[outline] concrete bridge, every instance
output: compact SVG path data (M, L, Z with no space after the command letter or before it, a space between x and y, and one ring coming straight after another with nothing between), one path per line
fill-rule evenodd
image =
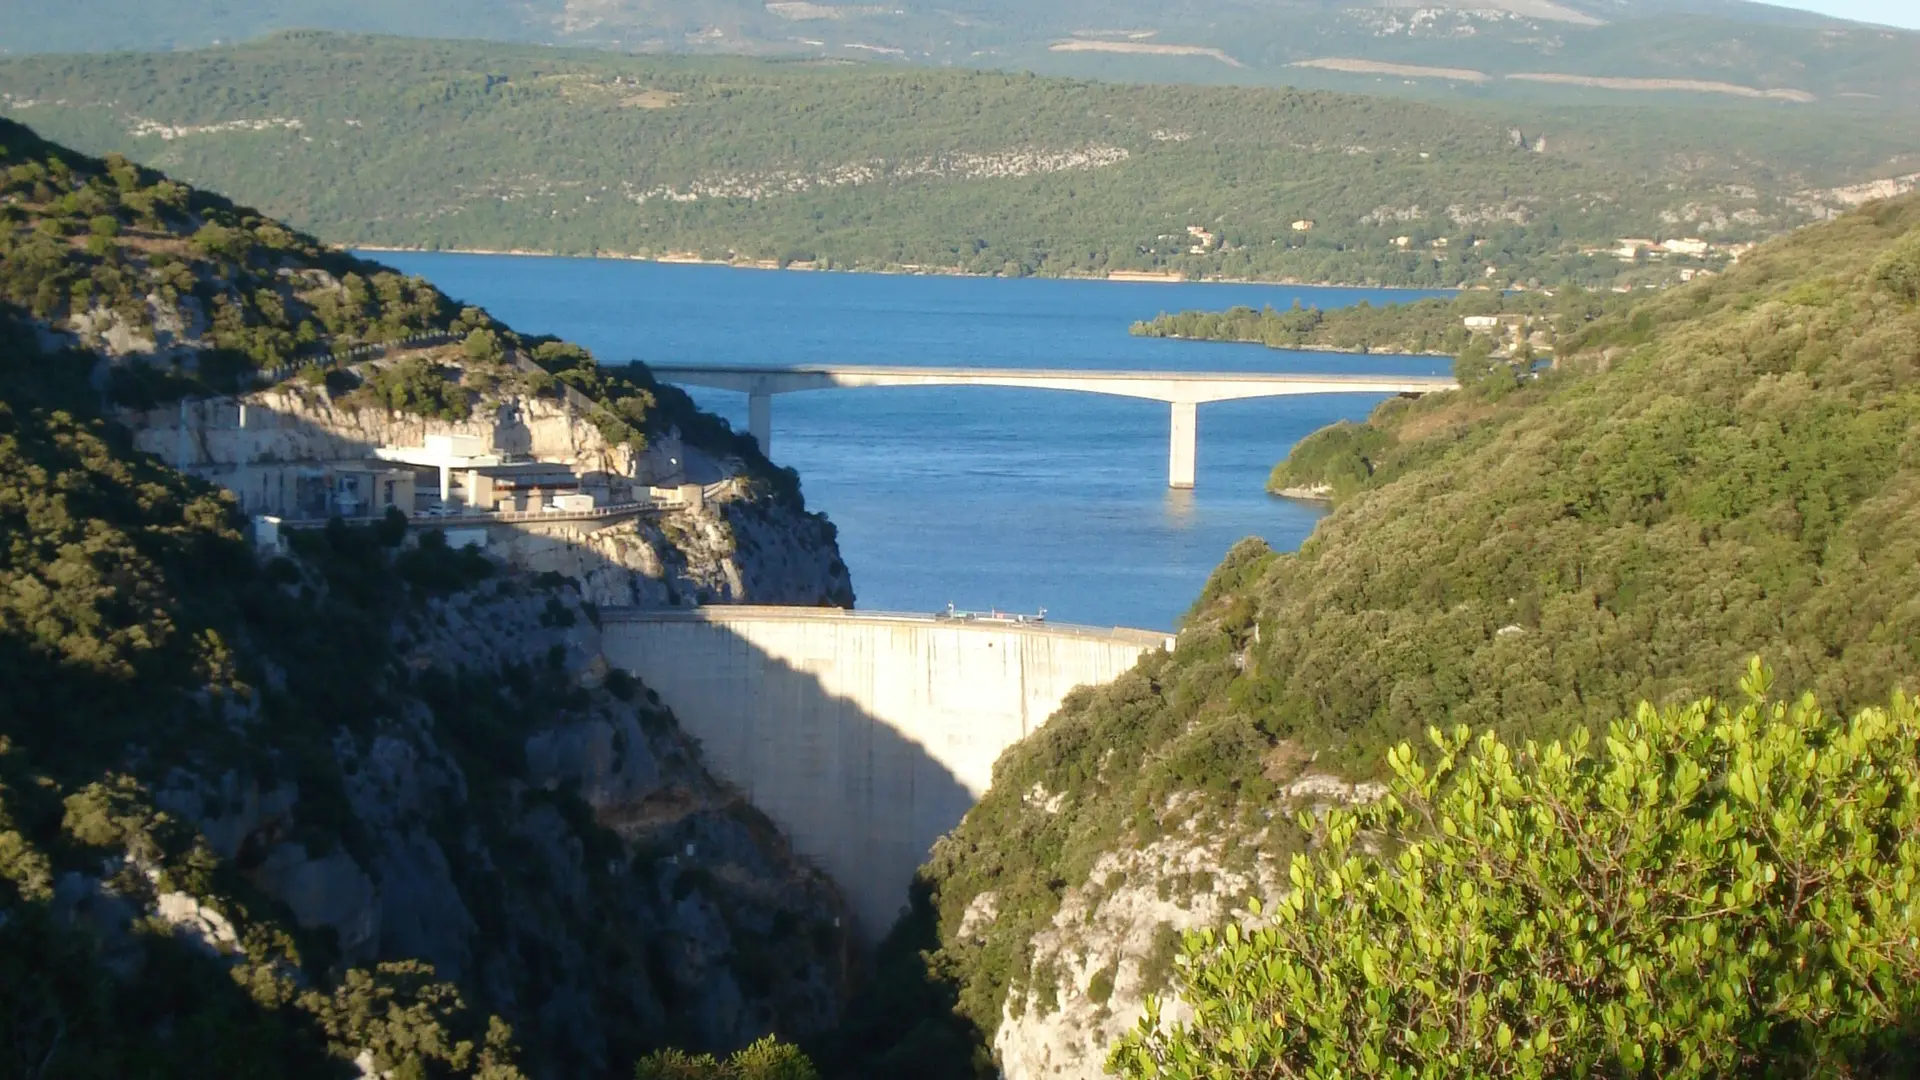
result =
M610 662L634 674L674 710L683 728L701 742L708 767L741 790L789 835L797 851L832 876L852 903L863 939L877 942L907 903L909 885L934 840L956 826L992 780L992 765L1006 748L1043 725L1073 687L1113 681L1148 651L1171 647L1172 635L1147 631L812 608L718 606L691 610L602 610L603 645Z
M1332 393L1400 394L1417 395L1458 387L1451 377L1314 374L1227 373L868 366L776 367L719 364L649 366L655 377L666 382L741 392L749 395L749 430L764 452L770 452L772 395L835 388L906 386L1005 386L1094 393L1170 402L1169 487L1194 487L1198 404L1216 401Z

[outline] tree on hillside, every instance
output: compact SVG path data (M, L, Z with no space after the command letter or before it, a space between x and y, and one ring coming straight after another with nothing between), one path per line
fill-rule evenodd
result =
M378 369L366 380L365 387L377 403L389 409L430 418L458 421L467 419L471 411L470 397L449 374L448 370L423 358L410 357Z
M659 1051L641 1060L635 1070L636 1080L818 1080L818 1075L811 1063L798 1049L768 1037L736 1052L723 1062L710 1055L693 1056L677 1050Z
M1177 993L1196 1008L1191 1022L1162 1030L1159 1002L1111 1057L1113 1070L1135 1080L1264 1077L1535 1077L1914 1076L1920 1038L1920 707L1906 697L1848 719L1826 716L1810 698L1788 705L1767 700L1771 674L1755 662L1741 686L1750 699L1738 709L1705 701L1660 712L1649 705L1611 725L1598 754L1583 730L1564 743L1511 747L1491 736L1430 732L1438 754L1423 763L1405 743L1390 752L1391 794L1362 812L1335 812L1316 825L1319 853L1294 859L1291 892L1259 927L1188 935Z
M464 339L464 350L468 358L477 363L486 364L502 362L504 351L498 336L492 330L481 328L470 332Z

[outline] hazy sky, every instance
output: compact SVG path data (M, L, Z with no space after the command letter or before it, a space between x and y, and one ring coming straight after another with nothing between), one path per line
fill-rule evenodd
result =
M1920 0L1765 0L1778 5L1814 11L1844 18L1916 29L1920 29Z

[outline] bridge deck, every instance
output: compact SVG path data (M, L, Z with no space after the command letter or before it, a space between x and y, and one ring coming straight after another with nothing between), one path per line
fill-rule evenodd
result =
M1170 406L1168 484L1175 488L1193 488L1195 479L1197 407L1208 402L1326 394L1420 395L1458 388L1451 377L1356 374L1305 374L1262 372L1206 372L886 366L763 366L739 364L658 365L650 369L657 380L748 394L749 431L764 454L771 452L771 399L773 395L838 388L917 386L992 386L1090 393L1167 402Z
M766 395L838 388L945 385L1010 386L1074 391L1192 403L1243 398L1320 393L1424 393L1457 388L1452 377L1371 374L1171 371L831 365L764 366L743 364L655 365L651 372L664 381Z

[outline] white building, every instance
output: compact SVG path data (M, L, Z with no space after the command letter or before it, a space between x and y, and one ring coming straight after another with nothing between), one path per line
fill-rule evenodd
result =
M426 435L422 447L380 447L375 450L375 456L381 460L438 469L440 482L440 498L443 506L451 500L452 474L454 470L468 470L500 465L504 462L498 454L492 453L480 437L468 435Z

